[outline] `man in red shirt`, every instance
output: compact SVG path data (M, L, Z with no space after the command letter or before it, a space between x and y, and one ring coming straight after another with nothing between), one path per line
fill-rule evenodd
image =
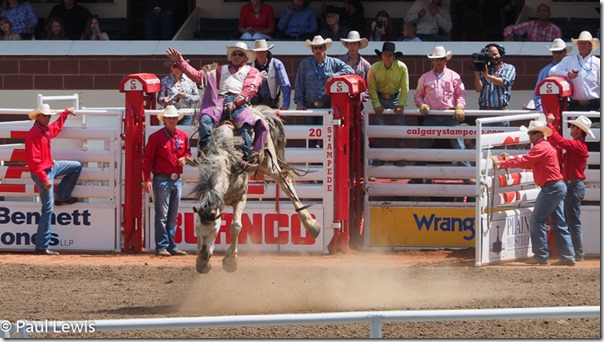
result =
M585 116L581 115L575 120L569 120L570 128L570 134L573 139L569 140L562 138L555 129L553 125L555 118L551 113L547 116L548 126L553 132L552 136L547 140L555 147L566 151L562 155L562 174L567 187L567 191L564 201L564 206L566 221L568 225L575 253L575 258L578 262L584 260L584 255L582 237L582 227L580 219L581 211L581 203L585 195L585 175L584 171L587 165L587 160L589 155L587 145L585 141L587 133L593 138L594 136L591 130L591 120Z
M55 138L62 130L68 115L75 115L73 106L61 112L57 120L49 124L51 117L58 113L50 108L48 104L44 104L28 114L29 118L36 121L28 133L25 140L26 160L32 179L37 186L42 207L38 223L35 241L35 254L48 255L58 255L59 253L48 249L51 239L51 219L54 205L73 204L79 201L71 195L82 169L82 164L77 161L57 161L53 160L51 149L51 139ZM54 193L54 178L64 176Z
M552 228L556 236L560 260L553 265L575 266L575 255L568 227L565 222L563 203L567 188L559 169L559 166L556 149L544 138L552 135L552 131L544 121L531 121L527 131L530 141L534 145L526 155L511 157L506 153L502 153L503 161L496 157L492 157L493 164L501 169L514 168L532 169L535 184L541 187L529 222L533 256L527 263L541 265L548 264L549 253L547 243L546 218L550 218Z
M181 176L187 157L191 157L188 134L176 128L177 122L183 117L172 104L165 108L163 113L158 114L158 120L163 121L165 127L150 135L145 148L142 167L143 173L144 191L148 193L153 189L153 196L155 212L155 230L156 256L186 255L186 252L177 249L174 240L174 234L176 229L178 212L182 190ZM153 181L151 181L151 172L153 172Z

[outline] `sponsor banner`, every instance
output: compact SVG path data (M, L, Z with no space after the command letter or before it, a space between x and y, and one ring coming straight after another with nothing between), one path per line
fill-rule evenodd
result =
M278 214L274 208L255 208L248 203L242 216L242 228L238 238L238 251L280 251L303 252L322 252L324 244L325 226L317 239L311 237L306 231L302 225L297 214L291 205L287 206L282 205ZM181 204L178 217L178 221L174 239L178 248L187 251L195 251L197 244L197 236L195 232L195 214L191 206L185 206ZM230 226L233 216L232 212L228 211L221 216L221 225L215 241L215 250L219 252L225 252L231 244ZM149 229L147 248L155 250L154 209L152 205L147 207L148 217L146 225ZM312 216L319 222L323 222L323 206L313 205L311 211Z
M404 208L382 207L372 207L369 212L370 247L469 247L474 246L475 230L474 225L475 208L426 208L418 207Z
M490 223L487 213L481 216L481 224L484 229L482 237L481 263L489 263L524 258L532 256L529 227L529 221L533 208L510 210L500 212L493 213Z
M100 207L82 203L68 206L55 207L51 219L51 229L52 233L50 246L54 251L69 250L110 251L119 250L119 246L116 246L116 207ZM0 250L29 250L34 248L38 222L40 217L40 205L36 203L19 205L14 202L3 202L4 205L0 206Z

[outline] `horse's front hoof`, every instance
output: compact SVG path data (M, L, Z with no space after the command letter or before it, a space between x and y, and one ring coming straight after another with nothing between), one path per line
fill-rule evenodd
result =
M227 272L231 273L237 270L238 265L238 261L236 257L230 258L225 257L222 261L223 267L223 269Z
M319 235L321 231L321 226L317 221L313 219L314 220L309 221L308 225L306 226L305 227L307 231L313 238L317 238Z
M206 259L199 256L197 257L196 266L196 271L201 274L205 274L209 272L211 269L212 268L210 263L209 262L209 258Z

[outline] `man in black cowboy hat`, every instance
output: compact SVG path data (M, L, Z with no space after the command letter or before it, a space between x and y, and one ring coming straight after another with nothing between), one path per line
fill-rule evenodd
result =
M394 125L401 126L405 125L404 108L407 104L409 88L409 79L408 70L405 64L396 58L402 57L403 53L395 50L395 42L383 42L382 52L376 49L375 52L381 61L374 63L369 70L367 77L369 96L375 113L374 118L374 123L380 125L386 125L386 118L384 115L384 109L393 109L395 115L394 120ZM374 139L374 147L379 148L384 147L384 139ZM397 148L404 148L404 139L396 139L395 143ZM379 166L384 164L379 160L373 160L373 166ZM404 166L405 162L401 160L394 162L398 166Z

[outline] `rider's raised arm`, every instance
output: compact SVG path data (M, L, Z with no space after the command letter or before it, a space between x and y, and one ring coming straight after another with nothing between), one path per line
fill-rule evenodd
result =
M180 70L193 81L199 84L204 84L205 80L204 81L205 73L203 70L198 70L193 67L181 56L181 58L175 63L177 63Z

